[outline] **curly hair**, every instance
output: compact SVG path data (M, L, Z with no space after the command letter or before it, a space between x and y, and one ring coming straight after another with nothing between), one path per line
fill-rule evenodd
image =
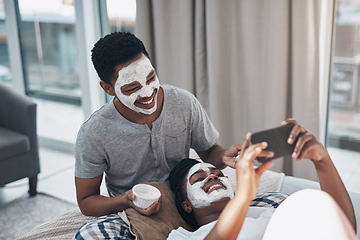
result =
M116 76L115 69L116 66L132 59L141 53L145 54L149 59L149 55L145 48L144 43L133 34L128 32L113 32L99 39L95 44L91 52L92 52L91 59L99 77L103 82L110 83L111 79Z
M173 168L170 173L169 177L169 181L171 189L173 192L175 196L175 204L178 211L181 216L186 222L187 224L195 230L199 228L199 226L195 218L193 210L191 213L187 213L182 207L182 203L185 199L186 193L185 193L183 188L185 181L184 181L187 174L191 167L198 163L200 163L200 161L191 158L187 158L185 159L184 159Z

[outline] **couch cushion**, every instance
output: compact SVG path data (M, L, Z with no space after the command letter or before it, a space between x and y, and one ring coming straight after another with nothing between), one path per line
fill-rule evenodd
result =
M30 142L27 136L4 128L0 126L0 161L16 156L30 151Z

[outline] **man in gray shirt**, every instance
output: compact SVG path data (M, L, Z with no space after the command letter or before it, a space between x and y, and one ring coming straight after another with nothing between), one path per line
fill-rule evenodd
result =
M120 194L127 191L139 182L156 181L166 181L170 171L181 159L189 157L189 149L192 148L199 152L208 150L215 144L218 137L218 133L199 103L193 95L186 91L172 86L162 85L161 88L164 93L164 99L163 108L158 118L152 124L151 130L147 124L139 124L129 121L117 111L113 101L109 102L91 116L83 125L79 132L76 147L76 178L93 178L106 173L106 184L109 192Z
M158 212L161 204L161 199L145 210L135 206L132 201L135 197L130 189L137 183L149 181L163 181L167 179L172 168L181 160L188 157L190 148L194 149L201 159L212 164L221 169L227 165L234 167L234 159L241 149L241 145L234 145L225 150L217 143L218 133L212 124L208 116L195 97L187 91L171 86L161 86L143 43L131 33L124 33L116 32L108 35L98 41L92 50L92 60L95 68L101 80L100 85L107 94L114 96L113 100L94 113L82 126L78 134L75 151L76 156L75 179L77 198L78 204L83 214L91 216L104 216L81 227L74 239L96 239L111 236L120 239L133 239L127 225L116 213L128 208L132 208L144 215L150 215ZM117 197L107 197L100 194L100 186L105 172L106 185L110 194Z

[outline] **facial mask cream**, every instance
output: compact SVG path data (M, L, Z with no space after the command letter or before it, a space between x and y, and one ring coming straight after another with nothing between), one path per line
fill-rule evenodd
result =
M115 91L117 96L122 103L127 107L136 112L142 113L148 115L150 115L156 111L157 107L157 94L159 90L160 84L156 75L155 78L150 84L146 85L148 74L154 69L150 61L147 57L143 56L140 59L121 69L118 74L118 78L115 84ZM142 108L135 105L136 100L147 97L149 97L153 94L156 89L156 93L154 97L151 101L156 101L153 107L149 109ZM140 89L128 96L122 93L121 88L123 86L133 82L139 82L141 85L141 89Z
M211 174L209 168L213 168L214 166L210 164L206 163L198 163L192 167L189 171L187 175L187 195L190 202L195 208L200 208L208 206L213 202L219 201L223 198L228 197L232 199L234 195L234 192L230 183L227 177L218 177L220 181L226 188L226 189L221 188L213 191L208 194L202 188ZM190 184L189 179L192 175L194 173L200 169L207 173L207 177L203 181L194 183L193 185Z

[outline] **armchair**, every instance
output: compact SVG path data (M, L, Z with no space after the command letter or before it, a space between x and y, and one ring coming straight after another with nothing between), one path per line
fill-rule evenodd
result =
M40 167L36 123L36 104L29 98L17 93L8 87L0 84L0 187L11 182L24 178L29 178L29 192L30 196L36 195L37 179L37 175L40 171Z

